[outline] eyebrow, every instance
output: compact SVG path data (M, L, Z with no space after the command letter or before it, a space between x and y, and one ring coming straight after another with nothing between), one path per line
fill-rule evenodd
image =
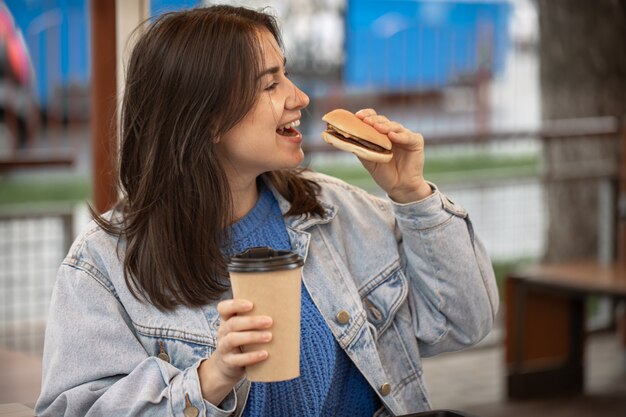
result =
M261 78L266 75L269 74L275 74L279 72L280 71L280 67L279 66L275 66L264 70L259 74L257 78ZM286 56L283 61L283 67L285 67L287 62Z

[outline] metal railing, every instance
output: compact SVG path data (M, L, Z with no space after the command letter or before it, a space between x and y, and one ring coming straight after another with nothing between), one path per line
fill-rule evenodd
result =
M43 346L43 337L48 309L57 270L74 237L74 214L71 207L61 207L41 209L26 207L19 209L15 207L9 211L0 211L0 347L7 348L33 354L41 354Z

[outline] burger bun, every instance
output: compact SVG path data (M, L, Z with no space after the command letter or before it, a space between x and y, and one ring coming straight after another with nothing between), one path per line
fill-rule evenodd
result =
M361 159L379 163L388 163L393 157L392 148L392 144L387 136L379 132L373 127L360 119L352 113L343 109L336 109L326 114L322 119L328 124L329 128L321 134L323 140L341 151L351 152Z

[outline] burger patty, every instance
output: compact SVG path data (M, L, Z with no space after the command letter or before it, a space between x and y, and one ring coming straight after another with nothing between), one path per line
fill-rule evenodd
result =
M356 137L350 136L345 132L339 130L330 125L327 125L326 133L330 134L339 139L365 148L376 152L383 153L391 153L391 151L384 148L380 146Z

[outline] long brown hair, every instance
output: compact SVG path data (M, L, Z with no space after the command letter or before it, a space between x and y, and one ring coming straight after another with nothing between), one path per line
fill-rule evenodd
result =
M121 145L119 161L119 187L123 197L115 207L121 216L106 217L95 215L97 223L109 233L124 238L126 245L124 267L126 283L135 297L149 301L159 309L170 310L179 305L197 307L217 298L228 288L226 261L222 252L223 245L228 243L228 227L233 221L233 209L228 180L216 152L215 141L238 123L254 105L261 90L258 80L261 53L258 30L268 30L282 46L277 24L272 16L245 8L214 6L166 14L149 23L135 44L127 68L127 78L121 112ZM267 177L280 193L292 203L288 215L308 214L323 216L323 210L317 200L318 185L301 177L297 171L270 172Z

